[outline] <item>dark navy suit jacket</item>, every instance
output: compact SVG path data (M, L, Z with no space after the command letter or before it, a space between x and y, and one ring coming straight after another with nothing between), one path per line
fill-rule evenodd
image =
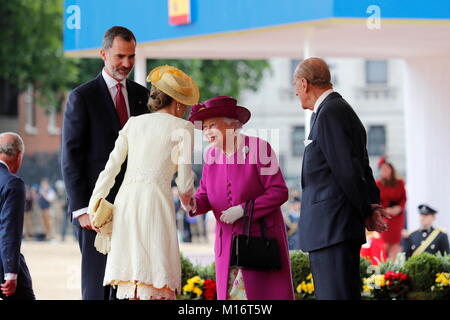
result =
M25 199L25 186L23 181L15 175L9 172L6 166L0 162L0 265L0 282L3 282L4 274L9 273L19 274L21 260L20 255L20 251L23 227Z
M69 96L64 118L62 140L62 172L66 187L68 198L69 213L87 207L98 176L104 168L110 153L113 149L120 130L120 124L116 109L101 72L96 78L75 88ZM129 102L130 116L137 116L149 112L147 108L148 90L144 87L132 81L127 79L126 84ZM112 203L124 178L126 166L125 162L107 199Z
M352 108L338 93L333 92L322 102L312 124L308 140L313 140L305 148L302 167L302 205L299 225L300 241L300 247L302 251L311 251L328 247L347 240L358 240L365 243L365 230L364 219L371 213L370 204L379 202L379 191L375 183L369 163L366 145L366 133L365 128Z

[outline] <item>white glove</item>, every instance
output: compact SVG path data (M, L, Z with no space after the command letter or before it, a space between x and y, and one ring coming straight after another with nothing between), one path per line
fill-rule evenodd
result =
M232 224L237 220L244 216L244 210L241 205L239 205L231 207L224 211L222 211L222 215L220 217L220 221L221 221L227 224Z
M98 251L106 255L110 252L111 246L111 241L112 231L113 221L111 221L100 228L99 227L99 231L96 236L95 240L94 245L97 250Z

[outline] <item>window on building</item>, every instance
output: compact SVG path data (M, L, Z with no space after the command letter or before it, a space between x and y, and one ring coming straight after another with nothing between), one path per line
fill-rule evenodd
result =
M368 132L368 150L369 156L382 156L385 154L386 142L386 131L385 126L381 125L376 125L378 126L370 126Z
M16 86L5 80L0 78L0 116L14 117L18 117L18 100L19 90Z
M338 78L336 70L337 69L337 65L334 63L327 62L330 71L331 77L331 84L332 82L333 86L337 86L338 84Z
M48 116L48 132L52 135L59 135L61 132L60 128L58 127L57 120L57 111L53 108L52 108Z
M292 130L292 155L297 157L302 156L303 156L304 150L305 131L305 127L303 126L294 126Z
M34 91L33 86L30 85L27 90L25 94L25 106L26 110L25 117L26 117L25 122L25 132L28 134L36 134L38 133L36 123L36 107L34 99Z
M298 64L303 60L297 59L292 59L291 61L290 76L289 74L290 80L291 81L293 80L293 76L297 66L298 66Z
M366 83L369 84L387 84L388 81L387 76L387 61L385 60L367 60L366 63Z

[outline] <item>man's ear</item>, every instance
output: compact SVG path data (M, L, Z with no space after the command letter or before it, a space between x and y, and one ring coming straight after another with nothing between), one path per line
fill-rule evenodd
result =
M302 85L302 87L305 93L307 93L309 88L308 85L308 83L306 79L304 78L301 79Z
M14 170L15 172L13 173L17 173L19 170L21 166L23 158L23 152L19 152L17 155L16 161L14 167L15 167Z
M100 55L103 61L106 62L106 51L103 49L100 50Z

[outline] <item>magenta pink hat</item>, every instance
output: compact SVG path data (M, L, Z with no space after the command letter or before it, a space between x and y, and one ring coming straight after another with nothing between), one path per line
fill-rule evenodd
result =
M247 108L237 105L237 100L231 97L225 96L217 96L198 104L192 106L189 117L189 121L193 122L196 121L202 121L209 118L220 117L225 117L238 120L244 125L250 119L251 113Z

